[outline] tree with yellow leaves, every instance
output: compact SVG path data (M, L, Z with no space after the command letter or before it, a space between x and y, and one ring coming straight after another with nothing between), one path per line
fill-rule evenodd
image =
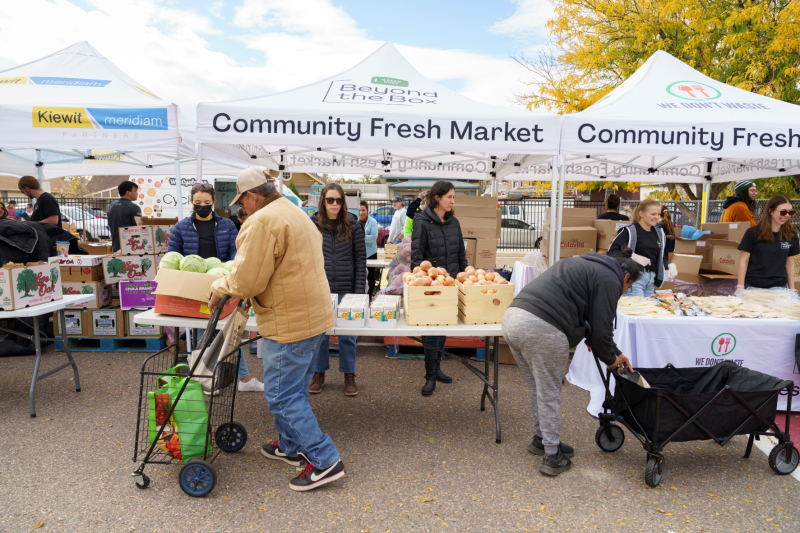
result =
M664 50L711 78L755 93L800 105L800 1L787 0L552 0L556 15L547 24L553 42L534 59L518 55L515 59L533 73L530 91L517 95L518 101L531 108L545 108L562 114L582 111L605 96L629 77L657 50ZM669 191L693 199L699 198L701 187L675 183ZM723 192L727 184L712 184L712 198ZM795 196L800 192L800 174L793 177Z

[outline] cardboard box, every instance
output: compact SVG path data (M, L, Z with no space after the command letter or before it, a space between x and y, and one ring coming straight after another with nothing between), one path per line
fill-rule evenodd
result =
M69 306L69 308L77 308L98 309L110 305L111 301L111 288L101 281L95 282L64 282L62 288L64 295L69 295L90 294L95 296L94 300L85 303Z
M599 220L594 219L592 225L597 231L596 248L605 250L609 249L612 242L620 229L631 223L625 221Z
M493 238L499 238L496 233L500 230L500 226L498 225L497 229L493 228L482 228L464 227L462 224L462 236L464 239Z
M367 323L367 319L370 313L369 298L367 294L346 294L338 305L337 310L336 327L364 327Z
M64 282L100 281L104 279L102 264L89 267L73 266L61 266L60 271L63 283Z
M734 275L705 273L695 274L679 274L677 279L686 283L703 284L713 280L724 279L735 279L738 277Z
M510 348L502 339L499 344L498 360L499 364L510 364L517 365Z
M92 337L125 337L125 322L122 309L106 309L92 310L90 325Z
M675 264L675 265L679 274L678 280L681 274L690 275L698 274L700 270L703 257L700 255L679 254L675 253L670 256L670 262Z
M488 268L492 269L496 268L497 239L493 238L488 239L475 239L476 244L475 251L475 258L474 263L469 263L473 266L477 268L487 269Z
M493 216L490 218L484 218L474 217L470 215L469 217L458 217L458 220L461 227L474 228L478 229L483 228L494 229L497 225L497 220L495 216Z
M737 243L741 243L745 232L750 228L749 222L721 222L719 223L707 223L702 225L702 230L710 230L713 234L722 235L727 235L726 240L733 241Z
M178 222L178 218L143 217L141 220L141 226L175 226Z
M188 317L208 319L211 313L207 305L211 295L211 284L220 277L214 275L165 269L159 269L155 279L157 286L154 293L156 296L154 309L156 313ZM220 317L228 316L237 304L238 300L230 299L221 312Z
M112 253L112 242L97 242L79 241L78 245L86 251L91 255L104 255Z
M89 309L66 309L53 314L53 318L55 335L60 337L61 333L59 313L64 313L65 326L67 336L82 337L90 336L91 332L90 327L91 318Z
M60 266L93 266L102 265L102 261L106 254L101 255L70 255L65 258L59 258L59 262Z
M664 281L661 287L657 290L674 290L674 281Z
M145 325L136 324L133 317L145 311L141 310L123 310L126 336L131 337L161 337L163 334L163 329L161 326Z
M561 229L560 256L562 258L572 257L596 250L597 230L593 227L569 227ZM545 233L541 245L542 252L545 257L549 257L549 233Z
M154 242L154 249L156 254L163 254L167 252L169 247L169 239L173 226L160 225L152 227Z
M709 252L707 256L710 260L710 267L708 271L716 273L735 275L738 276L741 252L738 249L739 242L726 240L708 240Z
M574 218L595 220L597 216L597 208L568 208L564 207L562 211L562 218L567 219ZM545 221L551 221L550 212L550 207L545 207Z
M153 231L153 226L133 226L131 227L123 227L119 228L120 238L120 253L123 255L155 255L155 241Z
M498 210L498 202L497 198L491 197L484 197L460 195L456 195L454 207L460 222L462 218L458 214L467 214L472 218L495 218Z
M154 281L120 281L119 285L120 293L120 307L124 310L135 308L143 309L144 308L151 308L155 306L155 290L158 284Z
M471 239L464 239L464 243L465 247L467 263L471 266L474 266L475 257L477 242L478 240L470 238Z
M724 239L725 235L713 234L702 235L698 240L688 239L674 236L675 246L674 252L676 253L704 255L706 242L712 239Z
M113 255L104 257L102 267L105 284L112 285L122 280L129 281L151 281L155 279L156 275L156 258L152 255L137 255L127 256Z
M20 309L39 305L63 298L60 269L57 257L52 257L49 261L23 264L15 263L8 263L1 268L0 283L0 301L4 310Z

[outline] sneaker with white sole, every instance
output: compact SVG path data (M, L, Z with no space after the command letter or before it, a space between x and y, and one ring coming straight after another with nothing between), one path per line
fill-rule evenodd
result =
M345 475L345 468L342 461L338 460L335 464L326 469L319 469L315 467L309 462L303 472L297 477L290 481L289 488L295 491L307 491L315 489L323 485L337 480Z
M264 392L264 383L254 378L249 380L251 381L245 382L239 380L238 385L238 391L243 392Z
M289 456L280 450L279 443L279 439L277 439L272 443L263 445L261 448L262 455L271 459L282 461L292 466L301 467L305 461L304 457L299 456Z

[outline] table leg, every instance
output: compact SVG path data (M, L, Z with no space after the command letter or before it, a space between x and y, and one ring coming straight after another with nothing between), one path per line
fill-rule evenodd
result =
M38 378L39 370L41 362L41 351L38 316L34 316L33 320L34 336L33 341L35 346L36 358L34 369L29 392L30 418L36 418L35 403L35 389Z
M485 401L488 394L489 382L490 348L490 344L489 337L486 337L484 351L485 349L484 358L484 385L481 400L480 410L485 412Z
M81 391L79 376L79 370L76 363L73 358L69 346L66 332L64 312L59 310L58 314L61 332L62 340L64 347L65 353L73 369L76 393ZM38 323L38 316L34 319Z
M492 396L496 425L496 443L501 443L501 429L499 411L499 400L498 396L499 390L499 337L493 337L493 346L492 353L494 365L493 390Z
M174 354L173 367L178 364L179 354L179 327L173 327L174 335Z

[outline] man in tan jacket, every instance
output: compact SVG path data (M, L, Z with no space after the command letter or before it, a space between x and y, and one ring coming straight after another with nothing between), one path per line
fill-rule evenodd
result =
M249 298L254 310L259 333L265 340L263 360L265 395L279 435L275 441L262 447L262 455L298 467L307 462L306 470L290 482L290 489L298 491L310 490L345 476L344 466L330 437L322 432L308 402L308 383L313 373L312 363L323 335L334 326L331 296L324 268L321 234L313 224L307 214L277 192L271 178L261 169L251 167L242 171L237 178L237 194L230 206L241 204L248 215L236 241L237 250L234 269L229 275L214 282L209 308L216 309L222 296L229 295L233 298Z

